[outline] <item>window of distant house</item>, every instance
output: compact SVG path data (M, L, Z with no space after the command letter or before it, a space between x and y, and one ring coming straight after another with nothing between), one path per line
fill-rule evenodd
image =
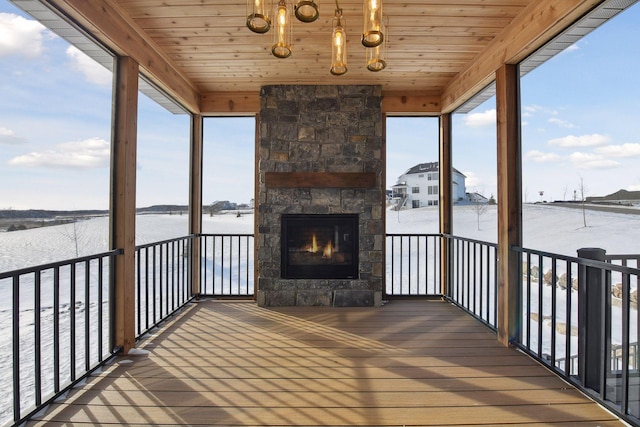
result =
M413 200L412 203L412 208L419 208L420 206L420 201L416 200Z
M438 193L438 186L429 186L428 189L428 194L431 195L437 195Z
M417 194L420 193L420 187L412 187L412 192L413 194Z
M427 180L428 179L429 180L438 180L438 174L436 173L430 173L429 172Z
M424 176L424 174L419 174L418 176L419 178L423 178Z

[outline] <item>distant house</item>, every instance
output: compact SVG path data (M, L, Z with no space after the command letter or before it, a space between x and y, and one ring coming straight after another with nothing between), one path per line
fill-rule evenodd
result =
M473 193L466 193L466 200L467 200L472 203L482 204L486 204L490 202L488 198L481 194L476 192L471 192Z
M640 204L640 191L628 191L622 189L606 196L592 197L587 197L585 202L591 203L628 205L628 206Z
M429 163L422 163L412 167L399 177L396 184L391 188L392 194L392 199L396 201L398 207L416 208L430 206L437 206L439 201L439 162L431 162ZM454 168L453 170L452 195L454 203L465 200L466 195L465 176L460 172Z

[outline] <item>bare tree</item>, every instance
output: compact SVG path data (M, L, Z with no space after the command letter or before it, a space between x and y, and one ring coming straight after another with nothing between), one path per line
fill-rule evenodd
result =
M66 223L61 230L61 234L70 240L74 244L75 250L75 257L78 258L79 256L79 243L84 233L84 224L79 224L79 217L73 217L70 222Z
M487 203L483 200L484 196L479 192L474 193L476 194L472 194L472 201L471 199L473 210L476 214L477 222L477 230L479 231L481 230L480 223L481 217L486 213L487 207Z
M582 206L583 222L584 227L587 227L586 214L586 208L585 204L586 200L585 194L587 190L586 186L585 186L583 177L580 175L580 183L579 188Z
M209 207L210 214L211 218L214 214L221 212L224 209L225 205L225 201L214 201Z

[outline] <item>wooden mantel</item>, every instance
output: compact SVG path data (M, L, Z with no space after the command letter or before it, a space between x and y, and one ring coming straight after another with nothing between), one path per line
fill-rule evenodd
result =
M266 188L371 188L376 186L376 173L370 173L315 172L314 172L265 172L265 184Z

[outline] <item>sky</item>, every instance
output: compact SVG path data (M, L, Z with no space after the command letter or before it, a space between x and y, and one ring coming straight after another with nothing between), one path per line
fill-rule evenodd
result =
M109 204L109 149L111 117L112 74L20 11L6 0L0 0L0 184L0 209L107 209ZM524 77L521 82L522 104L523 199L528 202L558 200L610 194L620 189L640 190L640 115L640 86L637 74L640 63L640 6L637 4ZM172 114L142 95L139 102L139 126L137 164L137 207L158 204L188 204L189 117L185 114ZM254 118L207 118L204 125L204 159L203 198L205 205L221 199L245 204L253 199L254 149ZM496 196L495 99L491 98L469 114L455 114L453 120L453 166L466 175L467 190ZM387 187L392 186L404 171L419 163L438 161L438 122L436 118L388 118L387 129Z

